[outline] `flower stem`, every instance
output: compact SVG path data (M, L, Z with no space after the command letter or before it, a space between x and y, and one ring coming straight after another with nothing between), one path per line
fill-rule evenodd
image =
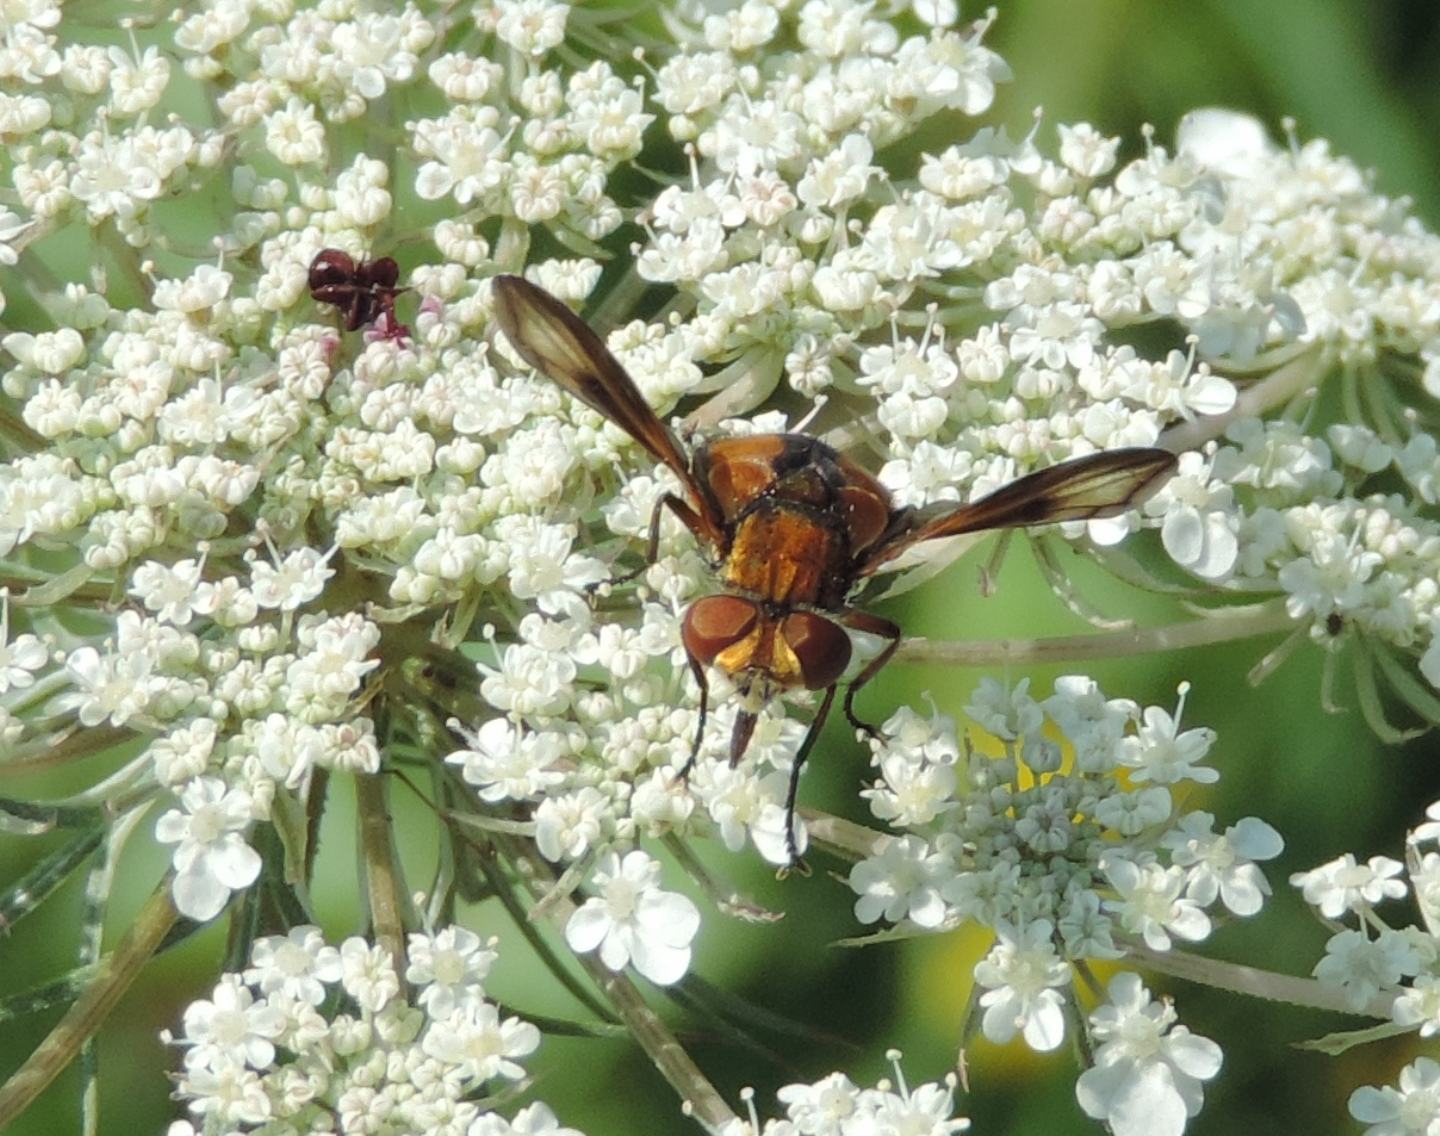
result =
M917 637L904 640L894 659L912 663L939 663L958 666L986 666L1072 662L1192 648L1282 632L1294 625L1280 603L1245 609L1242 615L1215 614L1186 622L1148 628L1126 628L1108 632L1038 639L975 641L935 641Z
M1242 390L1232 408L1226 413L1199 418L1171 428L1162 434L1158 444L1177 453L1199 448L1209 441L1221 437L1232 423L1245 418L1257 417L1288 402L1298 394L1318 386L1332 360L1327 352L1317 343L1314 347L1279 366L1266 377Z
M824 845L831 851L851 863L877 854L895 837L827 813L802 806L797 811L804 821L811 842Z
M167 875L101 968L99 974L47 1036L0 1089L0 1131L29 1106L40 1092L74 1059L88 1039L92 1038L159 946L178 917L170 897L171 878Z
M397 855L393 839L394 825L390 814L384 778L380 775L360 774L355 777L361 848L371 919L376 942L389 952L398 972L403 975L405 968L405 920L406 898L403 894Z
M1179 950L1155 951L1138 942L1126 943L1126 954L1133 960L1159 972L1226 991L1304 1007L1388 1019L1395 994L1378 993L1358 1008L1348 1001L1343 991L1322 984L1316 979L1298 977L1203 957Z
M577 959L614 1009L630 1034L681 1099L683 1109L713 1134L737 1118L715 1087L695 1063L679 1041L645 1000L633 982L623 974L611 971L594 953L576 955ZM546 916L554 928L563 929L577 905L568 896L559 896L551 901ZM532 880L539 881L553 874L549 867L527 851L521 854L530 866Z

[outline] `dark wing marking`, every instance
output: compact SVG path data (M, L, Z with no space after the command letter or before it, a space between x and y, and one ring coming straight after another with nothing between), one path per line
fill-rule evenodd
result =
M493 279L496 318L512 345L522 358L583 402L624 429L657 460L672 468L703 507L703 497L697 490L688 461L671 431L662 423L631 378L596 333L558 299L521 278L501 274Z
M969 532L1114 516L1141 502L1173 473L1177 458L1164 449L1139 447L1107 451L1064 462L1021 478L972 503L915 510L886 536L860 565L857 575L867 575L918 542Z

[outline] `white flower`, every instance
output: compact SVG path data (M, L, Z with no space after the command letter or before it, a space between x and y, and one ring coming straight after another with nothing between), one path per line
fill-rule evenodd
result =
M459 926L449 926L432 935L412 933L408 938L406 981L421 990L416 1000L435 1020L447 1018L462 1004L483 1000L483 982L497 957L496 952L473 932Z
M522 1108L509 1120L494 1112L485 1113L472 1122L464 1136L585 1136L579 1130L562 1126L551 1108L543 1102L536 1101Z
M83 725L96 726L108 719L114 726L122 726L133 716L144 711L154 693L157 683L152 676L154 661L148 653L102 655L93 647L85 646L74 650L65 659L65 675L74 689L63 692L55 698L55 708L61 712L73 711Z
M1239 551L1237 536L1238 516L1233 503L1233 488L1228 484L1213 479L1207 458L1201 453L1190 451L1180 455L1176 473L1142 507L1149 516L1163 516L1161 535L1164 548L1177 563L1207 580L1224 580L1232 573Z
M292 612L323 593L326 582L336 574L327 564L334 551L322 553L314 549L301 547L289 552L274 566L258 560L253 564L251 589L257 603L262 607Z
M1325 918L1334 920L1351 911L1362 912L1385 899L1402 898L1406 893L1406 884L1400 877L1405 865L1386 856L1374 856L1364 865L1357 863L1353 854L1347 853L1336 859L1309 871L1292 874L1289 883L1302 889L1302 895L1306 902L1317 907Z
M1121 836L1133 837L1168 820L1173 811L1173 801L1169 790L1158 786L1137 790L1117 792L1098 800L1094 809L1095 820Z
M1265 169L1259 160L1274 153L1274 145L1267 136L1264 126L1256 117L1221 108L1204 108L1184 114L1177 129L1176 148L1178 153L1191 160L1198 166L1236 177L1252 177Z
M215 1116L225 1125L262 1125L271 1118L272 1105L260 1075L238 1063L227 1063L214 1069L203 1067L187 1069L178 1081L178 1092L189 1098L191 1110L203 1116Z
M969 1129L970 1123L966 1118L952 1118L954 1092L958 1079L952 1073L943 1084L926 1083L909 1090L896 1050L889 1053L894 1069L894 1081L883 1081L873 1089L860 1089L844 1073L834 1072L811 1084L796 1083L779 1088L776 1096L786 1108L787 1121L770 1121L763 1129L765 1136L842 1136L874 1133L901 1136L954 1136ZM757 1129L737 1120L735 1126L721 1129L722 1136L759 1136Z
M192 1047L186 1055L187 1065L217 1069L229 1063L244 1064L262 1071L275 1060L275 1042L286 1025L287 1017L284 1011L265 1000L256 1000L251 991L234 975L225 975L214 989L209 1000L196 1000L188 1005L184 1014L185 1042Z
M596 788L588 785L567 793L553 793L544 797L536 808L533 817L536 827L536 846L541 855L553 862L579 859L596 845L613 824L613 801Z
M948 857L932 853L927 843L918 837L907 836L886 842L878 855L859 861L852 869L848 881L851 889L859 895L854 907L856 919L867 924L883 918L893 923L908 919L920 927L937 928L945 918L946 906L939 892L939 884L953 870Z
M1121 972L1109 981L1108 1001L1090 1015L1093 1037L1099 1043L1094 1054L1095 1065L1081 1074L1076 1083L1076 1098L1087 1115L1106 1123L1115 1136L1181 1136L1189 1118L1198 1114L1203 1103L1203 1083L1218 1074L1223 1054L1215 1043L1176 1024L1175 1012L1168 1003L1154 1003L1137 975Z
M616 972L633 962L638 972L660 986L677 982L690 967L691 942L699 928L699 911L687 896L661 890L659 886L660 864L640 850L632 850L622 858L613 851L601 858L591 881L600 894L588 899L572 913L564 932L570 948L582 954L599 948L602 962Z
M564 735L551 731L519 731L507 718L490 718L473 734L471 749L456 751L445 758L447 763L459 765L465 782L475 787L480 799L492 803L507 799L518 800L534 799L564 782L564 774L553 765L569 753ZM560 859L559 845L541 845L542 854L553 860Z
M187 917L203 923L220 913L234 890L248 887L258 877L262 859L244 840L243 833L256 818L254 801L245 790L227 787L218 777L200 777L188 784L179 796L184 811L174 808L157 819L156 838L163 843L176 844L171 860L176 874L172 890L177 909Z
M1043 724L1044 713L1039 703L1028 695L1029 679L1023 679L1011 689L991 676L985 676L981 680L965 709L967 714L983 728L1001 739L1014 740L1039 731Z
M386 1007L400 992L401 988L392 957L384 947L370 943L357 935L344 940L339 949L341 968L341 986L365 1012L375 1013Z
M131 578L130 594L135 596L162 621L181 627L188 625L194 617L197 607L197 593L203 562L198 559L185 559L170 565L150 560L137 567Z
M1341 990L1348 1004L1358 1012L1366 1009L1377 996L1395 991L1403 978L1418 975L1425 964L1436 956L1433 941L1417 932L1412 934L1401 931L1382 931L1373 939L1359 930L1343 930L1332 936L1326 943L1326 956L1316 964L1312 972L1321 983Z
M978 1002L984 1009L982 1028L987 1038L998 1043L1008 1042L1019 1032L1031 1048L1042 1052L1056 1049L1065 1038L1064 989L1071 983L1071 971L1054 946L1054 927L1048 919L1038 919L1018 930L1007 922L997 925L997 942L974 969L975 982L987 989Z
M1093 773L1109 772L1116 765L1127 725L1136 717L1138 709L1133 701L1126 699L1106 699L1096 682L1087 676L1069 675L1055 679L1055 694L1040 704L1074 746L1076 766L1083 771Z
M839 1132L861 1109L860 1090L844 1073L834 1072L812 1084L792 1084L781 1087L776 1094L777 1098L786 1108L787 1114L801 1132Z
M1187 882L1185 872L1179 867L1166 867L1157 863L1139 864L1118 853L1107 853L1101 857L1100 866L1118 894L1118 898L1104 900L1104 906L1125 930L1142 935L1147 945L1153 950L1166 951L1172 947L1171 935L1192 941L1202 940L1210 933L1211 921L1196 902L1182 895Z
M497 37L521 54L538 58L563 42L568 12L566 5L545 0L497 0L495 8L499 15L494 27Z
M518 1082L524 1075L524 1069L516 1060L534 1052L539 1045L540 1033L534 1025L515 1016L501 1021L496 1007L486 1001L462 1004L449 1018L432 1023L425 1032L421 1042L424 1053L455 1066L471 1083L479 1084L497 1077Z
M952 798L957 784L954 764L934 764L892 747L878 756L882 781L871 789L862 790L861 797L869 800L872 813L879 819L897 827L915 827L927 824L953 805Z
M35 683L35 673L49 662L51 652L35 634L25 633L11 639L9 632L9 592L0 592L0 695L11 690L27 689Z
M319 1007L326 997L326 984L340 981L342 970L339 951L325 942L323 932L316 926L305 924L293 928L284 936L264 936L256 939L251 951L251 967L244 972L244 981L256 985L262 993Z
M1270 890L1268 882L1254 861L1273 859L1283 850L1283 840L1273 827L1257 818L1248 817L1227 828L1223 835L1212 832L1214 817L1206 812L1195 812L1181 818L1178 828L1164 835L1162 844L1171 850L1173 864L1187 869L1186 896L1202 906L1209 906L1218 898L1235 915L1248 916L1258 912Z
M1429 1038L1440 1034L1440 978L1423 974L1416 977L1409 988L1396 997L1391 1007L1391 1017L1399 1026L1419 1026L1418 1032L1420 1037Z
M1356 1089L1349 1098L1348 1107L1352 1118L1366 1125L1365 1136L1431 1136L1440 1126L1440 1063L1426 1057L1420 1057L1400 1071L1397 1088L1365 1086Z
M1180 732L1179 725L1189 687L1187 682L1180 686L1178 706L1173 717L1160 707L1147 707L1143 715L1144 724L1134 736L1123 740L1119 747L1118 764L1132 770L1132 780L1173 784L1185 779L1206 785L1219 779L1218 771L1196 764L1204 759L1215 740L1215 731L1204 727Z
M791 860L785 834L788 819L783 803L788 778L778 773L756 776L753 771L714 762L702 762L691 781L691 787L718 828L723 844L732 851L738 851L749 839L768 863L787 866ZM777 722L772 716L763 719L751 744L751 752L758 758L766 740L762 734ZM801 818L795 817L794 826L797 852L803 854L808 845L808 834ZM779 723L781 729L772 737L783 738L798 724L786 719ZM785 746L789 752L793 752L793 746Z

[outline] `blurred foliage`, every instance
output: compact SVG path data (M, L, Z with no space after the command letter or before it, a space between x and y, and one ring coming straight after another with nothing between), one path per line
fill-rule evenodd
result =
M1266 0L1199 0L1183 5L1124 0L1033 0L1001 6L989 40L1016 72L987 119L1023 135L1043 106L1042 139L1050 147L1055 122L1087 121L1126 140L1123 155L1139 154L1144 124L1168 147L1181 115L1213 104L1254 113L1280 137L1289 115L1301 140L1318 136L1373 169L1381 192L1412 197L1427 224L1440 225L1440 143L1432 126L1440 114L1440 6L1420 0ZM1216 649L1082 666L1112 695L1173 707L1178 681L1194 683L1185 721L1219 730L1212 759L1223 778L1203 803L1226 824L1253 812L1277 826L1288 840L1284 858L1267 866L1278 896L1261 919L1220 931L1205 949L1255 965L1305 974L1318 958L1325 936L1286 885L1287 876L1345 852L1400 856L1403 831L1440 792L1440 763L1431 737L1391 750L1376 744L1356 712L1330 716L1320 708L1321 651L1306 645L1259 688L1248 685L1245 672L1275 643L1258 640ZM698 945L698 975L832 1037L824 1042L756 1029L762 1048L742 1049L694 1012L670 1012L700 1061L736 1104L741 1086L755 1085L762 1114L772 1111L775 1087L842 1067L858 1082L886 1074L884 1048L901 1046L909 1082L941 1077L953 1065L972 964L986 944L966 934L863 949L830 946L855 931L845 890L817 857L815 877L778 883L757 859L709 854L713 869L786 918L770 926L709 918ZM1344 1102L1355 1085L1388 1081L1415 1052L1410 1038L1367 1047L1335 1060L1289 1048L1294 1042L1361 1023L1158 980L1192 1030L1222 1042L1226 1063L1190 1133L1353 1132ZM157 961L111 1019L100 1045L102 1133L160 1132L174 1112L161 1071L173 1062L157 1037L188 1001L209 991L224 935L213 927ZM541 1093L563 1119L593 1136L694 1133L665 1085L634 1048L621 1042L550 1037L530 1065ZM1017 542L994 598L980 598L974 573L986 548L885 612L935 637L980 638L1070 634L1083 630L1053 597ZM1075 1106L1071 1054L1041 1057L980 1042L967 1056L975 1095L962 1103L982 1136L1042 1131L1052 1136L1100 1131ZM4 993L46 980L71 957L80 890L72 888L15 930L4 950ZM528 955L497 909L471 911L468 925L503 939L493 992L515 1011L568 1016L579 1012ZM333 939L354 932L363 917L344 903L353 885L353 819L338 805L328 813L316 893ZM979 674L895 666L861 700L880 719L902 701L921 707L928 691L946 711L958 714ZM809 805L857 816L854 788L867 774L863 753L833 722L802 793ZM78 1130L72 1072L11 1130L13 1136ZM160 855L130 854L120 874L116 914L136 911L164 870ZM0 1071L15 1068L58 1015L10 1022L0 1036ZM1179 616L1165 605L1099 585L1093 593L1109 611L1152 623ZM40 849L28 841L0 841L0 879L14 879ZM411 855L420 861L429 817L399 790L397 811L415 810ZM1042 696L1064 667L1026 672ZM60 786L28 779L24 790L49 793Z

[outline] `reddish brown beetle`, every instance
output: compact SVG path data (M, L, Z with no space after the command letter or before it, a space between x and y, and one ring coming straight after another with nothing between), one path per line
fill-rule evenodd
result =
M622 428L680 479L688 497L665 493L656 506L650 528L650 558L656 553L661 510L668 507L709 550L724 591L692 602L684 617L681 636L701 693L696 739L682 775L691 770L700 750L708 704L707 666L714 666L733 680L742 700L731 738L729 760L738 763L748 744L760 709L779 691L797 688L825 691L815 717L792 762L787 799L787 849L797 861L793 821L798 775L834 700L853 653L847 629L877 635L886 645L849 681L842 707L852 726L876 734L853 713L854 694L887 663L900 643L900 628L891 621L852 607L846 601L854 586L917 542L969 532L1113 516L1139 502L1172 474L1177 458L1162 448L1126 448L1085 456L1030 474L973 503L897 508L879 480L820 440L804 434L773 434L717 440L696 447L689 457L597 335L560 300L514 275L494 278L497 321L523 359Z
M312 261L308 271L308 284L311 296L317 302L335 305L343 314L345 330L354 331L377 320L382 315L387 318L382 330L389 334L403 327L396 318L394 308L395 298L406 289L398 287L399 267L394 259L387 257L357 262L352 256L339 249L327 248L321 250Z

